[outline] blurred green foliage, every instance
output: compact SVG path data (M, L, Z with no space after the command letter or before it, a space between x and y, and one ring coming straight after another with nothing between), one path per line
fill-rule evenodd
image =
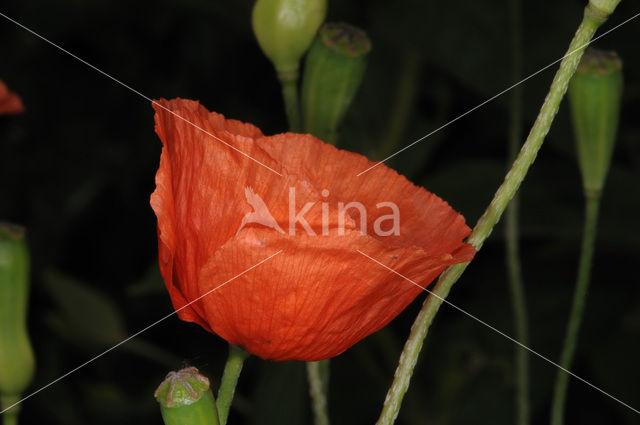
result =
M0 18L0 78L22 96L27 110L22 116L0 117L0 218L28 226L34 269L29 323L39 368L32 389L37 389L100 352L117 339L140 330L173 310L157 271L156 220L148 204L160 151L149 103L6 20ZM260 52L250 28L250 0L123 1L5 0L1 11L150 97L198 98L210 109L260 126L268 135L287 128L274 68ZM508 1L333 0L329 4L328 21L347 21L367 30L374 46L363 84L344 122L341 145L377 160L424 135L513 84L509 67ZM640 196L640 122L636 119L640 97L640 57L636 54L640 21L634 21L595 43L600 48L617 50L624 62L625 82L620 133L605 192L591 290L573 371L636 407L640 406L640 344L640 280L633 267L640 262ZM220 376L227 351L224 341L173 317L25 402L21 419L23 424L161 424L153 391L169 369L193 364L213 379ZM531 327L531 346L544 355L557 360L573 289L582 222L582 194L568 111L564 105L521 192L522 252ZM399 419L398 424L509 424L513 422L513 343L444 305L432 328ZM501 97L389 161L389 165L448 201L474 224L500 182L506 165L507 97ZM405 338L423 295L388 327L331 361L330 412L334 424L370 424L376 420ZM306 424L311 420L303 366L297 362L278 364L248 359L230 419L231 424ZM500 226L451 294L450 301L507 333L513 333ZM582 0L524 2L525 74L535 71L561 57L581 17ZM635 423L637 415L574 379L570 383L568 411L571 424ZM546 423L555 368L532 356L532 422ZM524 83L525 130L532 122L553 76L555 66ZM638 12L638 2L624 1L601 32ZM82 311L69 306L73 299Z

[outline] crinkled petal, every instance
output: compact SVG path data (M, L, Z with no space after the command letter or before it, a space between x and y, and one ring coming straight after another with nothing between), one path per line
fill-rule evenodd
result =
M361 176L356 175L373 165L366 157L334 148L309 135L288 133L265 138L258 128L209 112L197 102L180 99L156 102L156 130L164 145L151 204L157 215L161 271L176 310L199 297L205 296L179 312L180 318L194 322L261 357L276 360L317 360L335 356L392 320L448 265L469 261L476 251L462 240L471 232L461 216L436 196L416 186L382 164ZM392 231L389 203L398 206L399 227L396 235ZM363 253L390 267L394 272L370 260ZM348 208L355 201L362 207ZM273 258L254 266L277 252Z

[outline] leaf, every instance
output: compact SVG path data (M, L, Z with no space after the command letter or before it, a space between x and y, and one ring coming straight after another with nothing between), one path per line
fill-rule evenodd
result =
M79 344L88 347L102 347L117 343L124 339L127 335L122 316L112 300L106 295L86 284L58 272L49 272L44 275L45 288L58 306L58 310L47 315L47 322L58 334Z

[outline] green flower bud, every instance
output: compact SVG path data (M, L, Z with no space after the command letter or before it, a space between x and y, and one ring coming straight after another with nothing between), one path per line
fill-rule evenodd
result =
M366 57L371 49L371 44L365 32L348 24L340 23L330 23L324 25L320 30L310 50L306 60L302 88L302 101L303 121L305 130L325 141L335 143L337 136L337 129L348 109L361 83L366 66Z
M325 19L327 4L327 0L257 0L253 9L252 20L253 29L259 44L266 55L273 63L279 74L285 73L297 73L300 59L308 49L319 27Z
M569 85L569 97L579 161L585 191L597 194L602 190L610 164L618 126L620 104L623 82L621 62L615 52L604 52L590 48L586 51L576 72Z
M156 390L154 396L160 405L162 417L165 425L219 425L219 420L214 397L210 388L209 380L194 367L187 367L177 371L170 372Z
M34 373L35 361L26 326L29 285L29 254L25 239L25 228L5 223L0 223L0 399L5 408L17 401L20 395L30 383Z

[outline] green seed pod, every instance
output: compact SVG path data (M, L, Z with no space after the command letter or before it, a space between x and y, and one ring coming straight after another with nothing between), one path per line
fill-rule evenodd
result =
M353 99L361 83L366 66L366 57L371 49L371 44L365 32L348 24L340 23L331 23L323 25L310 50L306 60L302 88L302 101L303 121L305 130L325 141L335 143L337 136L337 130Z
M29 254L25 239L25 228L5 223L0 223L0 397L5 408L18 400L21 393L27 388L33 377L35 364L33 352L28 336L26 323L29 285Z
M156 390L154 396L160 405L162 417L165 425L220 425L214 397L210 388L209 380L194 367L188 367L180 370L170 372Z
M327 6L327 0L257 0L252 13L252 24L255 35L263 51L272 62L279 74L297 73L301 57L308 49L319 27L325 19Z
M612 13L621 0L590 0L588 6L593 9L600 13L606 17Z
M623 84L622 69L622 64L615 52L605 52L590 48L586 51L576 72L569 85L569 97L580 167L583 179L583 185L586 192L598 193L602 190L610 164L618 126L620 105Z

